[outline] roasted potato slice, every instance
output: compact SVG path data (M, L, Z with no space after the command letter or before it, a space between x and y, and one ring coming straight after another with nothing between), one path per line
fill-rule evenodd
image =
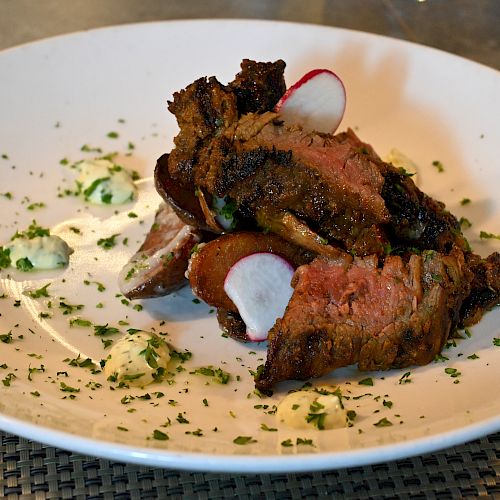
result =
M187 189L178 182L172 179L169 173L168 166L168 154L163 154L157 161L154 174L155 186L161 197L170 205L182 222L186 224L202 230L218 233L222 233L222 228L218 228L212 220L213 217L208 220L206 215L195 192Z
M213 306L224 309L229 312L237 313L238 309L224 291L224 281L230 268L240 259L253 253L266 252L277 254L288 261L295 267L311 261L317 254L298 247L273 234L266 234L254 232L238 232L223 235L202 246L191 258L189 269L189 279L193 292L204 301Z

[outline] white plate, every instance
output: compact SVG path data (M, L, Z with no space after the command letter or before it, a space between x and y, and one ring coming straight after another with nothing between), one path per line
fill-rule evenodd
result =
M479 230L500 233L498 197L498 145L500 141L500 74L492 69L435 50L374 35L307 25L245 21L191 21L123 26L59 37L0 53L0 155L0 193L12 192L12 200L0 195L0 241L4 242L18 229L23 229L34 219L66 238L75 251L68 270L43 274L0 273L0 311L0 334L12 331L14 343L0 345L1 380L14 373L10 388L0 384L0 428L23 436L80 452L128 462L196 470L256 472L288 472L360 465L423 453L469 440L500 429L500 349L493 346L493 337L499 337L500 310L489 312L468 338L445 352L450 361L411 369L411 383L399 384L403 371L363 374L352 368L335 371L328 380L352 397L368 393L373 395L347 401L347 406L359 415L353 428L328 431L294 431L276 425L275 417L255 405L274 405L293 384L281 386L271 400L255 397L250 373L265 357L265 346L244 345L221 336L214 318L205 305L192 303L189 289L169 298L141 302L144 311L137 311L117 298L116 274L142 240L159 200L150 179L157 156L170 149L177 125L165 107L172 93L202 75L216 75L222 82L232 79L242 58L288 61L286 74L289 84L311 67L332 67L345 81L348 95L347 112L341 127L353 127L382 154L395 146L419 164L419 183L427 192L445 201L451 211L474 222L467 234L474 248L484 255L500 247L498 240L479 241ZM57 305L62 296L67 303L85 305L78 315L98 324L169 331L169 341L179 350L188 349L194 354L185 371L176 375L176 383L137 390L111 390L103 375L70 366L63 360L81 355L98 361L107 355L101 342L89 329L68 326L74 315L63 315ZM82 145L99 146L106 152L119 151L124 164L144 174L139 201L116 212L112 208L92 209L73 197L57 198L58 188L72 186L73 173L59 163L63 157L73 161L93 155L79 151ZM234 377L228 385L220 385L188 372L205 365L220 366ZM48 284L53 306L50 319L38 316L48 310L48 298L32 299L21 292ZM162 391L166 397L121 404L122 397ZM314 439L315 447L283 447L280 442L298 437ZM118 246L106 252L95 241L119 232ZM63 399L60 382L82 389L75 399ZM252 436L257 442L243 446L232 443L236 436ZM150 439L154 428L169 433L169 441ZM457 385L444 368L456 367L462 374ZM385 416L394 426L380 428L372 425ZM446 171L438 174L431 161L440 159ZM359 379L373 377L374 387L358 385ZM102 282L107 290L99 292L96 284L84 285L84 280ZM30 212L27 206L42 201L47 206ZM280 428L276 433L261 430L261 423ZM181 411L190 423L182 424L175 419ZM125 156L129 141L135 145L132 156ZM467 207L459 204L464 196L473 200ZM73 234L69 226L81 227L82 235ZM118 140L106 137L109 131L119 132ZM202 429L203 436L185 433ZM169 419L173 422L168 428L159 427ZM140 218L127 217L134 210ZM131 326L117 325L123 319ZM392 409L382 403L391 400Z

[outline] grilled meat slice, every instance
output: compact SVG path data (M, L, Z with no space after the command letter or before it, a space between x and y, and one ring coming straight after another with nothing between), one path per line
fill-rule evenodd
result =
M466 254L466 261L473 275L470 295L465 299L460 312L461 326L467 327L476 324L482 317L485 312L500 304L500 253L496 252L484 259L477 255L471 254Z
M193 204L198 204L194 193L201 192L209 207L213 196L230 198L236 202L238 215L254 221L260 211L288 211L300 219L323 238L359 255L384 254L384 248L414 247L420 249L433 249L446 253L455 245L466 250L466 244L455 218L445 210L444 206L422 193L404 173L381 160L370 146L359 140L352 130L336 135L305 132L296 126L288 128L271 109L284 89L283 62L261 63L243 60L241 72L231 84L224 86L213 77L196 81L184 90L175 94L169 108L176 116L180 129L168 161L169 176L193 198Z
M165 203L161 203L157 211L154 222L142 245L120 272L118 280L121 291L127 298L132 299L157 297L167 295L183 287L187 282L185 276L191 251L196 244L202 240L203 234L191 226L184 224L177 216L170 206Z
M285 68L285 61L279 60L273 63L269 62L256 62L248 59L244 59L241 64L241 71L229 85L236 95L238 109L241 114L271 111L286 91L286 86L283 73Z
M406 264L400 256L389 256L381 269L377 267L377 257L353 258L346 254L343 258L331 259L320 257L297 270L293 280L294 292L282 319L278 319L269 334L268 354L264 369L256 381L257 388L267 392L278 382L290 379L305 379L322 376L334 369L357 363L360 370L385 370L429 363L442 348L449 335L455 328L463 298L468 295L472 276L465 264L463 253L455 248L448 256L433 251L411 256Z

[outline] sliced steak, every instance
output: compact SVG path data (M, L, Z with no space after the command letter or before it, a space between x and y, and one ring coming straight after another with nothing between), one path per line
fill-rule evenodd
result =
M470 295L465 299L460 312L461 322L461 326L471 326L479 322L485 312L500 304L500 253L496 252L486 258L482 258L474 254L466 254L467 263L473 275Z
M382 268L377 268L377 257L353 258L347 255L339 259L318 258L308 265L301 266L293 277L294 292L284 315L270 331L268 353L264 369L256 381L257 388L265 392L281 381L291 379L305 379L322 376L337 368L357 363L360 370L385 370L429 363L441 349L458 322L458 315L463 297L468 295L472 277L465 265L463 253L458 249L446 256L433 251L411 256L407 264L398 256L388 256Z

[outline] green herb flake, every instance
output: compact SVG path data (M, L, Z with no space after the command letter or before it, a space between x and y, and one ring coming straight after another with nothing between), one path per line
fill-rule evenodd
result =
M157 429L156 428L153 432L153 439L157 440L164 441L168 440L169 438L168 434L165 433Z
M27 272L33 269L34 266L30 260L26 257L19 259L16 262L16 268L21 271L23 272Z
M462 229L469 229L472 225L472 224L469 219L465 218L466 217L462 217L459 219L459 223Z
M36 202L27 206L27 210L33 211L37 209L46 207L46 204L42 202Z
M102 238L97 241L97 245L102 247L103 249L108 250L112 248L116 245L116 241L115 240L118 235L119 237L119 234L115 234L107 238Z
M10 252L10 248L6 248L0 247L0 269L7 268L11 266Z
M493 338L493 345L499 347L500 347L500 338Z
M434 160L432 163L433 166L436 167L437 171L440 173L444 172L444 167L441 161L437 160Z
M119 134L115 131L111 131L107 133L107 137L113 139L117 139L119 136Z
M405 372L400 378L398 383L401 384L411 383L413 381L409 378L412 372Z
M35 397L39 397L40 395L41 394L37 391L32 391L34 392L30 392L31 395Z
M48 288L49 287L51 283L47 283L47 284L40 288L34 291L27 291L23 292L23 294L32 298L34 298L49 297Z
M60 382L60 390L64 392L75 393L81 392L79 388L75 388L68 385L63 382Z
M301 445L306 446L310 446L315 447L315 446L312 439L306 439L298 437L296 440L296 444L297 446Z
M449 358L441 354L436 354L435 359L434 357L434 362L441 362L448 361L449 359Z
M479 359L479 356L476 354L474 353L472 354L468 356L467 355L467 359L476 360L474 359Z
M182 424L187 424L191 423L181 414L183 413L178 413L177 417L176 418L177 421Z
M496 234L483 231L480 231L480 238L483 239L496 239L500 240L500 234Z
M286 447L292 447L293 445L293 443L291 439L287 439L281 442L281 446Z
M4 334L0 334L0 342L7 344L8 343L12 343L13 340L12 333L10 330L8 333Z
M90 327L92 326L92 322L91 321L80 318L73 318L75 319L71 319L69 322L70 327L78 326L81 327Z
M461 373L458 369L450 367L444 369L445 373L449 375L450 377L455 378L459 377L461 374Z
M393 425L391 421L384 417L384 418L373 424L374 426L379 427L384 427L391 426Z
M394 402L387 400L385 400L384 398L382 405L390 409L391 407L392 409L393 403Z
M467 198L463 198L460 202L461 205L463 206L468 204L471 203L471 199Z
M358 385L372 386L374 385L373 380L370 376L369 378L367 378L363 379L358 382Z
M258 442L251 436L239 436L234 439L233 438L233 443L239 445L245 445Z
M104 324L106 325L94 325L94 335L99 336L105 336L120 333L119 329L118 329L114 327L109 327L108 324Z
M260 427L261 430L271 432L275 432L279 429L276 428L273 428L269 427L264 423L262 423Z
M17 378L15 374L13 373L8 373L6 377L3 379L2 380L3 385L6 387L10 387L12 381Z

